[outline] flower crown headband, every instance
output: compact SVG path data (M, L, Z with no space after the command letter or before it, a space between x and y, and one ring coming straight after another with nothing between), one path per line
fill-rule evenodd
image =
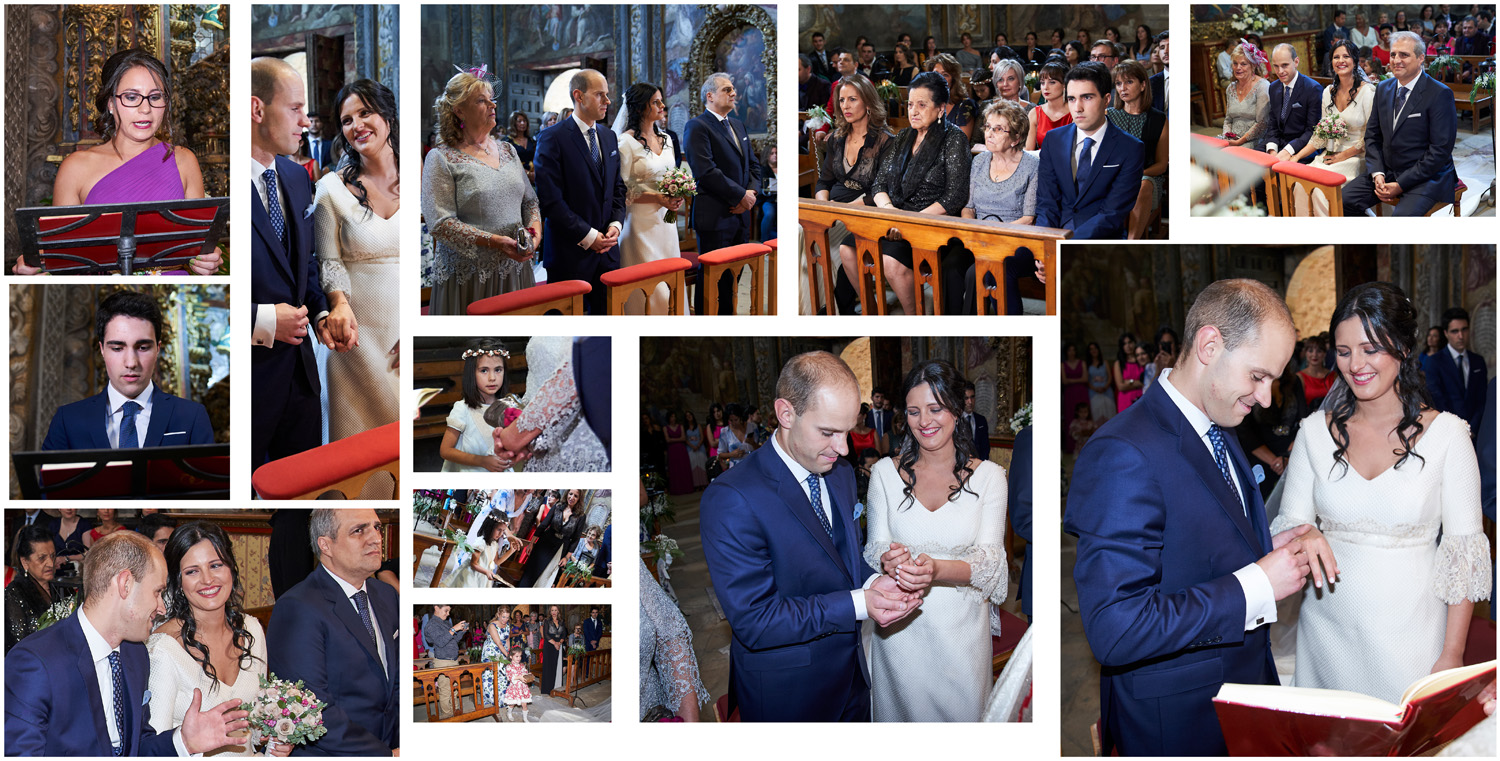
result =
M480 350L482 349L468 349L463 352L461 359L467 360L469 358L483 356L499 356L505 359L510 358L510 354L507 350L503 349Z
M1268 64L1268 59L1264 52L1261 51L1245 39L1241 37L1240 44L1240 48L1243 55L1252 63L1264 66Z

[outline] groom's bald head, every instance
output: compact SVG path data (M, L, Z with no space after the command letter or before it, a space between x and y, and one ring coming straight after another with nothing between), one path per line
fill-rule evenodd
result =
M783 368L776 385L776 397L787 401L798 415L805 414L816 392L823 389L852 389L857 399L858 383L852 371L842 359L826 351L814 351L794 356Z
M776 436L784 451L810 473L828 473L848 451L846 434L855 424L859 406L858 384L852 371L840 358L828 352L817 351L802 354L792 358L783 369L777 383L775 409L779 426Z

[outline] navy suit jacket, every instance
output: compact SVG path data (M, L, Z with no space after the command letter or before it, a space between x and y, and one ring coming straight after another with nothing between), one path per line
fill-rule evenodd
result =
M214 433L205 407L197 402L180 398L153 387L151 416L145 439L141 444L145 447L214 444ZM62 406L54 414L42 446L42 450L110 449L105 423L108 412L108 394L106 390L85 399Z
M684 132L686 156L698 186L698 194L693 200L691 229L731 233L749 225L751 212L747 210L739 214L730 214L729 209L741 201L747 189L760 191L760 164L743 124L731 116L727 121L742 149L737 151L716 116L706 111L687 123Z
M701 501L701 535L715 590L732 629L730 681L743 721L831 721L847 715L869 715L869 674L851 593L875 573L862 558L863 541L852 511L856 499L853 467L840 458L823 478L834 513L835 543L820 523L802 487L778 455L772 443L755 450L710 484Z
M571 117L538 133L534 156L535 183L544 227L542 246L543 262L551 282L575 279L590 282L596 290L603 289L597 275L619 268L620 250L618 245L602 254L578 246L592 228L604 235L613 221L623 224L626 208L626 189L622 179L617 137L605 124L596 123L596 133L603 164L594 163L585 136Z
M288 681L300 680L328 705L322 714L327 733L314 743L295 747L296 755L340 755L389 756L392 749L398 747L401 706L398 699L398 667L403 659L398 633L401 619L397 593L388 585L372 578L366 581L369 602L379 626L376 633L384 642L387 664L384 669L357 611L324 566L319 568L277 600L267 634L270 671Z
M251 277L252 325L261 305L286 303L295 307L307 306L309 321L327 309L327 299L321 287L314 247L313 219L304 213L311 206L313 187L306 170L284 156L276 156L277 179L285 190L289 208L285 210L285 221L290 248L283 245L274 230L268 213L257 192L251 191L252 214ZM299 353L304 375L315 393L321 390L313 348L314 331L310 330L299 346L275 341L270 347L252 347L252 387L260 401L271 399L291 383ZM253 417L253 425L275 427L277 416L259 415Z
M974 416L975 423L974 428L973 445L976 457L988 460L990 450L988 421L984 416L976 412Z
M1167 92L1166 73L1164 71L1150 76L1150 84L1152 95L1152 108L1167 113Z
M1469 377L1466 389L1457 365L1446 347L1430 358L1428 384L1435 405L1438 410L1452 413L1461 417L1469 424L1471 432L1477 433L1487 412L1485 401L1487 378L1487 366L1483 357L1471 351L1467 352L1469 359Z
M1367 175L1383 171L1386 181L1399 183L1404 195L1412 193L1435 200L1452 201L1456 183L1456 173L1452 160L1457 130L1457 115L1452 91L1444 84L1423 73L1414 82L1399 121L1395 121L1395 101L1399 85L1394 78L1383 81L1377 87L1373 114L1367 123L1365 138Z
M313 155L311 156L315 161L318 167L325 169L329 166L331 151L331 139L319 137L316 147L312 149ZM309 144L312 145L312 139L309 135Z
M1159 382L1137 402L1102 426L1081 451L1069 492L1063 528L1079 538L1074 574L1085 632L1095 658L1101 663L1101 724L1105 755L1210 756L1228 753L1211 700L1223 683L1276 684L1267 625L1245 632L1246 599L1234 573L1272 550L1264 506L1237 436L1226 436L1230 459L1239 479L1244 507L1228 487L1212 455Z
M596 650L598 646L594 643L602 639L605 629L604 623L602 618L597 620L590 618L586 618L582 623L586 651L591 651Z
M113 755L95 668L77 613L20 641L5 657L5 755L64 757L108 757ZM126 641L119 648L125 687L126 725L121 734L129 739L128 755L176 756L172 732L157 734L150 724L150 709L147 695L150 667L149 657L144 644ZM206 697L204 709L215 705Z
M1113 124L1108 127L1092 163L1092 169L1084 187L1075 189L1071 155L1077 130L1076 125L1070 124L1054 129L1057 134L1053 141L1043 143L1040 155L1040 183L1038 188L1035 225L1072 230L1074 239L1125 239L1129 212L1134 206L1144 167L1144 148L1143 143Z
M1279 149L1288 147L1293 155L1301 150L1312 137L1314 128L1321 117L1321 106L1322 86L1310 77L1299 73L1293 84L1292 102L1284 121L1281 117L1286 88L1278 79L1270 82L1270 100L1267 113L1267 124L1257 143L1257 150L1264 150L1273 141ZM1309 154L1301 163L1309 163L1313 158Z
M895 414L895 410L882 410L882 417L877 427L874 410L871 410L866 417L866 425L877 430L880 435L887 436L890 434L892 419Z
M1033 463L1032 440L1032 426L1026 426L1015 438L1010 471L1008 475L1008 513L1014 533L1028 543L1019 582L1019 597L1022 603L1022 611L1029 619L1033 611L1033 603L1031 591L1033 545L1032 540Z
M607 452L611 452L612 429L611 418L611 390L612 346L610 336L597 337L582 337L575 339L573 346L572 361L575 385L587 424L604 446Z

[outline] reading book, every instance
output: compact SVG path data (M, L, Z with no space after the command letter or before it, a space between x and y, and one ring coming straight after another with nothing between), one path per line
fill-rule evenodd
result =
M1496 683L1496 660L1439 672L1417 679L1406 690L1399 705L1360 693L1324 689L1225 683L1213 701L1231 754L1256 756L1293 755L1413 756L1456 739L1485 717L1478 695Z

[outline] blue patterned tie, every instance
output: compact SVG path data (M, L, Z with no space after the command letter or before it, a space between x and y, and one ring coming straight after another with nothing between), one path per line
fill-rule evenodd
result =
M1403 108L1408 96L1408 88L1403 86L1399 88L1396 96L1394 112L1399 116Z
M378 658L379 652L378 642L372 620L368 603L368 596L366 590L360 590L352 596L363 624L370 637L374 651Z
M267 210L273 228L284 247L287 243L285 233L286 225L277 183L277 175L274 169L268 169L262 174L267 186Z
M133 449L140 447L136 422L138 413L143 407L135 401L127 401L122 405L123 413L118 439L119 449Z
M1281 120L1284 125L1288 118L1292 100L1293 87L1289 85L1285 89L1283 99L1283 106L1281 112Z
M113 748L113 755L118 756L122 755L127 751L126 744L129 730L126 724L126 704L125 687L119 652L111 651L108 657L110 666L113 692L113 704L116 730L120 740Z
M1214 449L1214 455L1216 463L1231 491L1235 494L1243 509L1245 508L1243 498L1230 473L1227 455L1227 448L1222 430L1217 424L1211 424L1208 434Z
M590 127L588 131L588 140L591 157L597 167L602 168L602 156L599 149L596 133L596 127Z
M827 516L822 507L820 477L816 474L810 474L806 480L809 487L811 505L821 524L832 540L833 532Z
M1086 136L1082 142L1082 148L1078 160L1077 171L1075 177L1075 189L1084 188L1092 168L1092 150L1094 139Z

